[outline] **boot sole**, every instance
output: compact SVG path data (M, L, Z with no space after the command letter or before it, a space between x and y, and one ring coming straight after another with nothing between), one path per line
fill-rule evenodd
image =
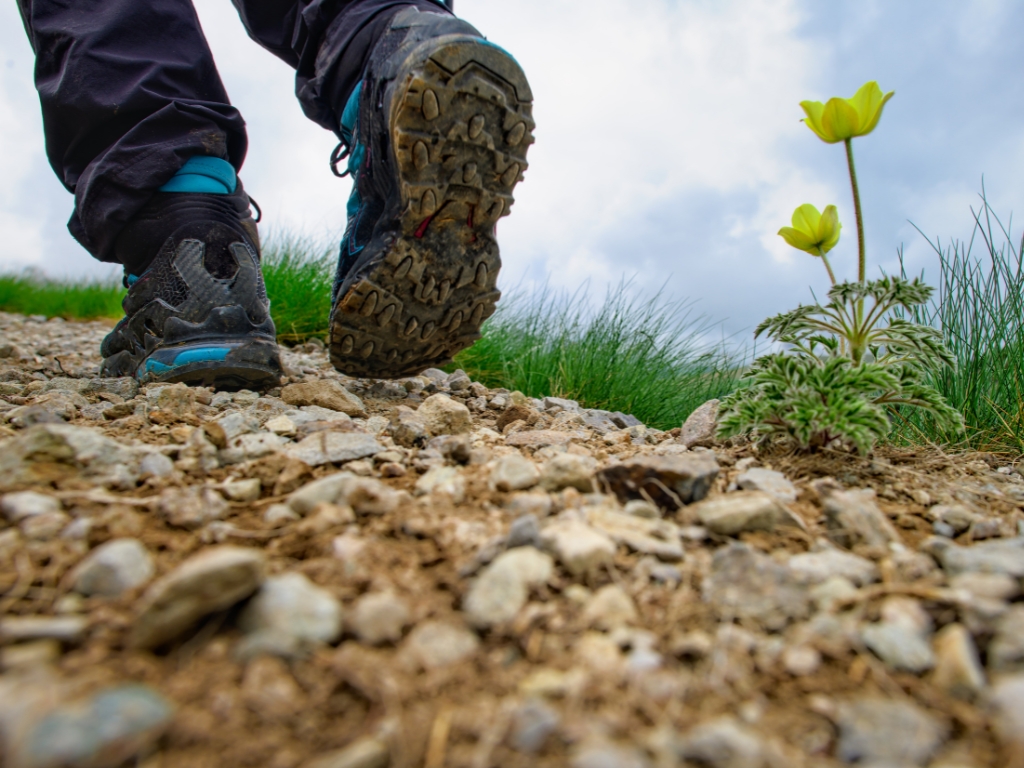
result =
M343 285L340 299L332 310L330 338L331 361L338 370L351 375L376 378L397 378L449 363L453 356L479 339L481 324L494 313L500 294L495 285L501 262L494 232L499 217L507 215L514 201L512 193L527 167L526 151L533 142L532 95L523 70L507 52L478 38L455 36L427 41L415 47L407 57L392 92L390 137L401 200L400 229L380 246L381 251L350 285Z
M278 386L281 376L277 344L258 340L240 340L236 339L207 339L189 344L161 347L151 353L139 366L137 377L140 383L183 383L193 386L211 387L220 390L245 390L262 391Z

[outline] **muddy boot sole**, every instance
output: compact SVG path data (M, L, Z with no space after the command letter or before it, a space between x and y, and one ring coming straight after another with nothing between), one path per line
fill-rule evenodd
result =
M453 356L479 339L481 324L493 314L500 294L495 285L501 263L494 229L499 218L508 214L513 202L513 191L527 167L526 151L533 142L532 94L523 71L509 54L481 39L462 35L433 39L417 45L402 61L384 95L391 105L390 143L401 202L396 229L369 245L353 275L343 283L332 313L330 336L331 361L338 370L351 375L378 378L404 377L450 362Z

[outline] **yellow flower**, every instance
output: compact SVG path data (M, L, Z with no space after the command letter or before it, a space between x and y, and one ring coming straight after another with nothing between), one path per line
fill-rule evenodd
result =
M790 246L817 256L822 256L833 248L839 241L841 228L836 207L832 205L827 206L823 213L811 204L803 204L795 210L792 217L792 227L784 227L777 232Z
M874 130L881 116L884 105L893 96L894 92L883 94L877 82L869 81L860 88L852 98L846 99L835 97L825 103L810 101L804 101L800 103L807 116L803 121L819 138L828 143L837 143L853 137L864 136Z

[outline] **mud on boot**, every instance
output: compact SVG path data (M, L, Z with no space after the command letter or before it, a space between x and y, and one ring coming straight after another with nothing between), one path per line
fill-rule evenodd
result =
M282 373L275 333L261 271L257 234L244 196L159 194L129 225L117 241L117 254L125 265L128 291L123 303L126 316L105 339L101 347L103 376L135 376L141 383L176 382L227 389L265 389L278 385ZM155 252L155 257L143 268L139 267Z
M480 326L494 311L500 292L495 288L500 262L494 227L500 217L509 214L513 190L527 168L526 151L533 142L532 94L522 69L508 53L483 39L472 26L451 16L408 9L398 13L372 53L364 79L350 99L342 121L342 133L350 152L348 166L355 180L336 279L330 329L331 362L345 374L383 378L400 377L445 364L480 337Z

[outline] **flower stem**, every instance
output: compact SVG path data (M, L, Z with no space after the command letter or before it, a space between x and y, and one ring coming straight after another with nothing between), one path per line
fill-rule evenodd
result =
M818 254L822 259L827 270L831 281L833 286L836 284L836 279L833 270L827 257L824 251L819 247L818 250Z
M858 244L858 282L864 282L866 278L866 261L863 217L860 197L852 148L852 138L846 138L845 145L854 203L857 226Z

